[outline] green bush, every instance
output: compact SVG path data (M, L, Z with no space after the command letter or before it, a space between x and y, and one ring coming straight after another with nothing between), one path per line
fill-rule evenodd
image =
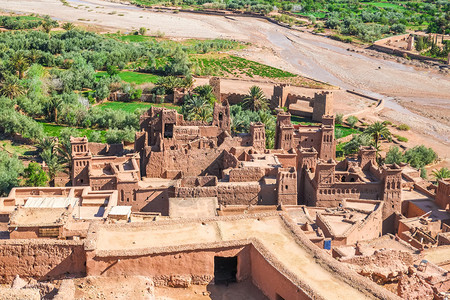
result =
M401 124L397 126L397 129L402 131L406 131L410 130L410 129L409 125L405 124Z
M424 145L420 145L407 150L404 154L404 160L412 166L412 167L417 168L421 168L433 162L437 159L437 155L434 151L434 150L430 148L426 148Z
M335 139L339 139L343 137L344 135L344 133L342 129L338 128L336 128L335 131Z
M354 128L355 126L358 122L359 121L357 117L355 116L349 116L346 120L350 127Z
M342 124L343 122L343 115L342 113L338 113L337 115L336 113L335 123L338 124Z
M401 142L408 142L408 138L398 135L394 135L395 139L396 138Z
M394 146L390 148L386 155L385 162L387 164L394 164L394 163L398 164L404 161L403 156L403 155L399 148L400 147Z

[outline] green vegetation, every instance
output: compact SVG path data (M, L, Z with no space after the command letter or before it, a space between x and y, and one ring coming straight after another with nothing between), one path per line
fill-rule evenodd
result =
M403 142L408 142L408 138L398 135L393 135L398 141Z
M361 133L358 129L350 128L343 126L339 124L336 124L335 127L335 131L338 130L340 130L342 132L342 136L340 137L345 137L351 134L359 134Z
M12 187L19 185L20 180L20 176L23 171L23 165L16 155L11 156L6 152L0 150L0 196L5 196L8 194Z
M55 22L47 18L43 18L32 16L0 16L0 26L5 28L8 29L14 30L31 29L37 28L42 25L45 21L51 22L51 23L55 24Z
M378 152L379 144L379 140L384 139L390 140L391 138L391 134L389 130L386 125L380 122L375 122L369 126L365 129L364 134L366 134L372 137L374 141L374 145Z
M172 104L166 103L158 104L154 103L136 102L107 102L97 105L96 107L103 110L105 109L109 109L117 111L124 111L129 113L133 113L137 110L147 110L151 107L153 106L162 107L167 107L165 108L180 110L180 106L175 106Z
M24 171L24 177L26 178L25 182L25 186L34 186L32 187L46 186L49 179L47 175L43 169L42 168L40 164L33 162L32 161Z
M359 121L357 117L355 116L349 116L346 120L346 121L352 129L353 128L355 127L355 126Z
M420 169L429 164L433 162L437 159L437 154L430 148L426 148L424 145L420 145L407 150L403 154L398 147L391 147L386 156L385 163L399 163L404 162L409 163L412 167Z
M268 100L265 96L261 88L257 86L253 86L249 88L249 93L243 98L242 105L245 109L252 110L252 111L267 110L269 109L269 102Z
M291 118L291 120L292 124L309 125L315 125L319 126L320 124L321 123L312 122L311 119L306 118L292 115Z
M405 124L401 124L397 126L397 129L402 131L406 131L410 130L410 129L409 125Z
M450 40L445 40L441 39L440 42L437 37L434 39L429 36L416 36L415 49L422 55L437 58L446 59L450 51Z
M153 83L157 83L160 77L156 75L152 74L135 72L127 71L122 71L117 74L121 80L130 83L138 84L149 83L147 82ZM96 73L96 78L98 79L109 75L104 71L101 71Z
M440 179L445 179L450 178L450 170L448 168L444 167L443 167L438 170L433 170L432 173L434 177L436 180L437 181L442 180Z
M69 128L66 126L58 125L49 123L41 122L40 123L42 124L44 132L45 135L51 137L58 137L58 139L61 135L61 131L66 128ZM87 136L89 140L92 135L94 131L100 133L101 137L101 141L103 142L107 141L104 139L106 131L104 130L100 130L81 128L73 128L77 131L77 136Z
M296 77L296 75L285 71L242 58L230 55L219 54L221 55L194 56L190 57L194 64L194 74L205 76L207 75L212 76L230 76L241 77L245 76L253 78L254 76L270 78L279 78Z

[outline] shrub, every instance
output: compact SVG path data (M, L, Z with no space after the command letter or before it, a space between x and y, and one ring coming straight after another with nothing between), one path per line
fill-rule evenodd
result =
M426 148L424 145L420 145L413 148L409 149L404 153L404 157L405 161L415 168L421 168L433 162L437 159L437 155L434 151L434 150L430 148Z
M349 116L346 120L350 127L354 128L357 122L359 121L357 117L353 116Z
M9 153L0 150L0 196L6 196L9 192L14 186L18 186L19 182L19 177L23 170L23 165L16 155L10 157Z
M420 170L420 177L424 179L427 179L428 177L427 172L425 168L426 167L422 167Z
M344 153L347 154L356 153L358 150L360 146L368 146L372 143L373 139L369 135L365 134L360 134L358 135L354 135L351 141L350 141L343 146Z
M339 139L343 137L344 134L342 129L338 128L335 130L335 139Z
M403 142L408 142L408 138L398 135L394 135L394 137L398 139L398 141Z
M387 125L385 126L392 125L392 122L388 121L383 121L382 124Z
M398 164L402 162L403 162L403 155L399 148L400 147L394 146L390 148L386 155L385 162L387 164L391 164L395 163Z
M337 115L336 113L335 123L338 124L342 124L343 122L343 114L339 113Z
M401 124L397 126L397 129L402 131L406 131L410 130L410 129L409 125L405 124Z
M146 34L147 30L145 27L141 27L139 30L139 34L142 35L142 36Z

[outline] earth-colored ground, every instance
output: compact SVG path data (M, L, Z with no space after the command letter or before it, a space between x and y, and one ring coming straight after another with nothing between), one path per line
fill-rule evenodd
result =
M306 32L293 31L259 19L239 17L228 18L185 13L165 13L146 10L129 5L107 2L103 0L68 0L69 6L65 5L59 0L5 0L0 3L0 8L12 12L45 14L62 21L69 21L111 31L120 30L126 32L143 27L149 28L149 33L164 32L167 37L178 38L226 38L252 42L254 46L234 54L253 60L339 86L344 89L353 89L377 97L385 99L385 108L380 115L368 114L367 118L381 118L408 124L414 134L410 139L411 143L424 144L434 148L444 160L449 158L450 129L448 117L450 113L450 77L439 73L434 69L419 69L390 60L385 60L364 51L352 51L355 47ZM447 160L443 165L450 165Z
M155 298L158 300L174 300L178 299L191 300L206 300L210 299L219 300L265 300L267 299L261 291L251 283L252 282L248 280L240 283L232 283L228 286L224 285L217 285L211 284L206 286L200 285L194 285L185 289L179 288L159 287L155 288Z

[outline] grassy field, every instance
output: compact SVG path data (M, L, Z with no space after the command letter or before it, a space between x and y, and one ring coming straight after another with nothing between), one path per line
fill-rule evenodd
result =
M388 8L400 10L406 10L406 8L397 4L385 2L366 2L363 4L370 5L381 8Z
M159 79L161 77L153 74L143 73L128 71L123 71L118 74L118 76L124 81L130 83L141 84L150 82L151 83L156 83ZM96 78L104 77L109 75L103 71L101 71L96 73Z
M41 124L43 125L45 134L49 136L59 137L62 129L67 128L67 126L63 126L49 123L42 122ZM88 138L91 136L92 132L96 131L100 132L102 138L102 142L106 142L105 137L106 130L99 130L83 128L75 128L78 132L80 136L84 136L85 134Z
M194 72L197 75L224 76L243 77L247 76L252 78L256 76L258 77L271 78L283 78L296 77L296 75L276 68L238 57L225 54L215 54L213 55L192 55L191 60L195 63Z
M338 129L339 129L343 132L343 136L341 137L345 137L351 134L357 134L362 133L357 129L352 128L341 126L343 125L337 124L335 126L335 130Z
M106 102L95 106L102 109L120 110L132 113L136 111L136 109L148 109L153 106L160 107L165 107L171 109L176 109L178 112L181 108L170 103L154 104L156 103L134 102Z
M312 122L312 120L304 117L295 116L291 116L291 123L297 125L297 124L304 125L320 125L320 123Z
M6 151L7 152L11 154L15 154L19 156L32 156L36 154L36 148L33 146L15 143L6 137L2 136L0 136L0 150Z

